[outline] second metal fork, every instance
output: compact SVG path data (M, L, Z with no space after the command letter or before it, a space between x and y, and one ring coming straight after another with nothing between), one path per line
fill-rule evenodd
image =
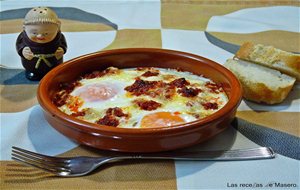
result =
M211 161L223 161L246 160L267 159L274 158L275 154L271 148L265 147L256 148L250 149L232 150L224 151L209 151L187 152L174 152L150 154L126 154L117 156L107 157L88 157L84 156L76 157L58 157L48 156L36 153L16 147L12 147L12 159L23 163L43 170L54 174L58 176L69 177L82 176L87 174L91 172L100 166L106 163L114 161L129 159L151 159L178 160Z

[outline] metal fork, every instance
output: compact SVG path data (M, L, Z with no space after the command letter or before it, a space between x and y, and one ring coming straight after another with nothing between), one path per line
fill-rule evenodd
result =
M180 152L182 151L174 152L154 153L138 154L122 154L117 156L103 157L88 157L84 156L76 157L58 157L48 156L36 153L16 147L12 147L12 159L23 163L43 170L54 174L58 176L69 177L82 176L87 174L91 172L100 166L106 163L116 161L130 159L149 159L172 160L181 160L204 161L223 161L246 160L269 159L274 158L275 154L273 150L268 147L264 147L249 149L232 150L224 151L209 151L187 152Z

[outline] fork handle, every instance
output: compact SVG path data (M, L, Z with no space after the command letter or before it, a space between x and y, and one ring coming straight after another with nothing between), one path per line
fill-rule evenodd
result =
M218 151L208 151L186 152L175 152L169 153L169 152L153 154L149 154L131 155L131 158L138 159L157 159L178 160L191 160L212 161L226 161L247 160L269 159L275 158L275 152L269 147L258 147L260 148L242 149L238 150Z

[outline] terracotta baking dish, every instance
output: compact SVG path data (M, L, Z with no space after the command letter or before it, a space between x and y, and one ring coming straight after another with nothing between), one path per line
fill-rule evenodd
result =
M189 146L209 139L227 128L234 117L242 96L241 86L237 78L228 70L222 66L208 59L192 54L171 50L144 48L133 48L129 49L119 49L99 52L86 55L73 59L62 64L50 71L42 80L39 85L38 92L38 100L43 109L46 120L57 130L63 134L79 143L98 148L108 150L128 152L151 152L171 150ZM230 101L221 109L212 115L205 118L192 122L174 126L162 128L126 129L99 125L90 123L77 119L62 112L51 102L54 95L58 90L60 83L73 81L77 79L80 75L97 70L102 70L111 66L119 68L144 67L179 68L183 70L207 77L218 83L222 83Z

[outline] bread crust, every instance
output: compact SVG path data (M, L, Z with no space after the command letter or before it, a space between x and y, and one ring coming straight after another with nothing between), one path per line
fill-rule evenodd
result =
M259 44L254 44L251 42L245 42L240 48L236 54L235 57L236 58L253 62L272 68L294 77L299 81L300 81L300 55L295 54L277 49L271 46L267 46Z
M286 83L286 85L282 86L278 86L275 88L267 85L269 84L265 81L264 77L259 77L260 79L258 80L258 76L262 73L254 73L254 71L248 70L246 70L248 68L244 66L242 67L238 67L238 65L252 65L256 67L256 68L263 67L251 62L244 61L231 59L228 59L226 63L223 65L226 67L234 73L239 80L242 85L243 89L243 97L248 100L253 101L258 103L275 104L281 103L288 95L292 88L294 84L296 79L292 77L286 76L287 77L288 77L290 81ZM245 72L252 72L256 79L257 80L253 80L253 78L250 78L246 76ZM274 81L278 80L274 75ZM282 74L278 72L279 75L285 75L283 74ZM241 68L245 69L242 72L241 69ZM272 69L266 68L271 71Z
M253 101L258 103L275 104L281 103L287 96L290 91L292 87L293 86L289 86L284 88L278 88L278 90L274 91L268 88L265 84L261 83L255 83L247 84L243 81L239 81L242 83L244 94L244 98L248 100Z
M250 59L249 56L251 52L252 52L254 48L254 44L250 42L245 42L236 53L235 56L236 57L240 59L248 60Z

